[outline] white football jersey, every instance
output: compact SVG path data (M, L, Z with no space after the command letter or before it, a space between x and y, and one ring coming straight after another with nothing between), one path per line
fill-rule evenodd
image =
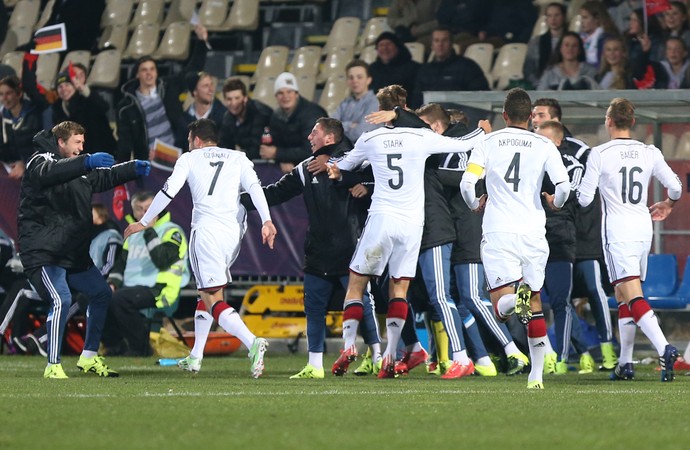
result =
M524 129L513 127L508 127L488 134L473 150L468 164L475 164L484 168L488 198L483 219L483 233L502 232L525 234L545 234L545 215L541 201L541 189L544 173L548 174L554 185L570 181L558 149L549 139Z
M602 202L602 240L604 244L613 242L632 241L651 241L653 234L652 220L648 208L648 189L652 176L656 177L666 188L678 191L682 191L682 183L665 161L661 151L653 145L647 145L634 139L615 139L592 149L588 159L585 175L578 191L579 196L593 198L598 187Z
M202 226L224 225L233 222L242 223L246 214L244 209L239 202L239 194L243 191L248 191L251 185L260 182L251 162L246 156L244 152L216 147L205 147L184 154L177 160L173 172L161 190L171 198L175 196L187 181L189 186L194 204L191 223L192 229Z
M343 170L355 170L366 160L371 164L375 182L369 214L382 213L398 216L415 224L424 224L424 177L425 161L431 154L465 152L469 151L484 135L482 130L478 129L461 138L445 137L425 128L383 127L363 134L358 140L354 148L337 166Z

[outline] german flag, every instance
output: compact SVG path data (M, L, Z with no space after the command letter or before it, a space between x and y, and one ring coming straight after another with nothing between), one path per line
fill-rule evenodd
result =
M35 46L31 53L35 54L59 52L66 50L67 46L65 30L65 26L62 22L61 24L53 25L39 29L35 33L33 39Z

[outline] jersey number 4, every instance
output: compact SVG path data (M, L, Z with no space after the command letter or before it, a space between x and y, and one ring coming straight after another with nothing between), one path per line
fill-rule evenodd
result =
M520 169L520 153L515 153L507 170L504 176L504 180L505 180L507 184L513 184L513 192L518 192L518 190L520 179L519 175Z
M391 189L396 190L400 189L403 184L403 171L401 167L392 163L394 160L398 160L402 158L402 154L387 154L387 164L388 168L397 173L399 178L395 182L392 178L387 181Z
M622 203L638 204L642 199L643 186L641 182L634 179L635 173L642 173L643 170L639 167L635 166L628 171L628 167L622 167L619 172L621 175L622 184L621 189L621 193Z
M211 167L216 167L214 176L207 195L212 195L214 191L216 183L223 166L224 162L223 161L219 161L217 162L211 162L209 163Z

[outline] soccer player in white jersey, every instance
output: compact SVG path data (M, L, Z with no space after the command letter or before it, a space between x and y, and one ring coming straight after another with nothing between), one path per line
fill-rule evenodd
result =
M661 151L652 145L647 145L631 138L631 130L635 121L633 103L626 99L616 98L611 101L606 113L605 125L611 138L609 142L593 148L588 160L585 175L578 191L578 199L582 207L592 203L598 186L602 203L602 240L609 277L614 287L619 310L619 327L621 346L619 362L611 375L611 379L632 379L634 375L632 364L632 354L636 327L630 326L633 321L639 326L655 347L659 355L662 382L674 380L674 362L678 357L678 350L668 343L648 302L644 299L641 283L645 279L647 261L653 234L652 221L663 221L669 214L682 192L682 183L665 161ZM668 190L668 198L647 208L648 188L652 177L656 177Z
M254 336L241 319L237 311L224 302L223 289L231 280L229 268L239 253L241 240L246 226L246 210L239 204L239 193L243 190L249 193L262 221L262 240L272 248L276 232L260 182L251 162L243 152L217 147L218 131L214 122L207 119L200 119L190 124L188 137L190 152L182 155L176 163L173 172L156 196L148 210L141 220L128 226L124 233L125 238L151 225L151 219L160 213L187 182L190 188L194 205L192 215L190 245L190 259L200 296L208 313L195 316L196 341L190 356L180 362L180 368L196 372L200 369L203 350L213 318L226 331L239 338L249 350L252 377L257 378L262 374L264 366L263 357L268 344L265 339ZM196 319L205 319L205 323Z
M545 236L545 214L539 197L544 176L547 172L555 187L555 195L546 195L550 207L558 209L564 205L570 192L569 177L556 147L550 140L527 130L531 109L530 97L524 90L517 88L508 92L504 104L503 116L507 127L487 135L473 150L460 185L462 196L470 208L478 212L485 208L482 230L481 255L494 311L498 319L504 321L514 312L527 327L530 356L532 365L527 384L528 389L543 389L542 376L546 334L546 327L540 296L549 249ZM488 197L475 198L475 185L484 172ZM515 284L522 281L515 292Z
M333 373L345 373L349 364L357 355L355 341L358 325L363 315L362 295L371 277L380 276L388 263L390 276L389 291L389 302L386 322L388 342L383 357L383 362L378 378L395 378L395 356L408 308L406 297L410 279L414 279L420 247L424 220L424 173L425 161L430 154L439 153L467 152L483 137L485 130L491 130L488 121L479 121L481 127L458 140L439 135L428 129L383 127L363 134L358 140L353 150L340 162L329 167L329 176L334 179L340 178L340 170L355 170L366 160L371 164L375 180L374 192L365 227L350 265L350 275L344 303L343 324L344 349L333 367ZM407 92L397 84L380 89L376 96L381 110L393 110L396 106L405 107Z

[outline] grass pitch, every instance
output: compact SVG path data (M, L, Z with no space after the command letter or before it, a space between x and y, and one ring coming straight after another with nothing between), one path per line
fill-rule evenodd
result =
M229 357L204 359L202 370L195 376L173 367L157 367L155 358L108 358L107 363L121 372L120 378L104 379L76 372L76 357L67 357L62 361L70 380L43 380L44 357L0 356L0 402L3 420L0 426L0 448L25 449L51 448L146 449L394 449L616 449L688 449L690 378L679 372L674 383L661 383L652 366L636 366L636 380L629 382L610 382L607 373L545 377L545 391L527 391L527 375L489 378L469 377L458 380L443 380L426 374L422 366L401 379L387 380L349 375L339 378L328 375L322 380L288 380L306 364L306 356L273 355L268 351L265 376L257 380L250 378L248 360L238 354ZM328 369L336 357L331 353L324 358Z

